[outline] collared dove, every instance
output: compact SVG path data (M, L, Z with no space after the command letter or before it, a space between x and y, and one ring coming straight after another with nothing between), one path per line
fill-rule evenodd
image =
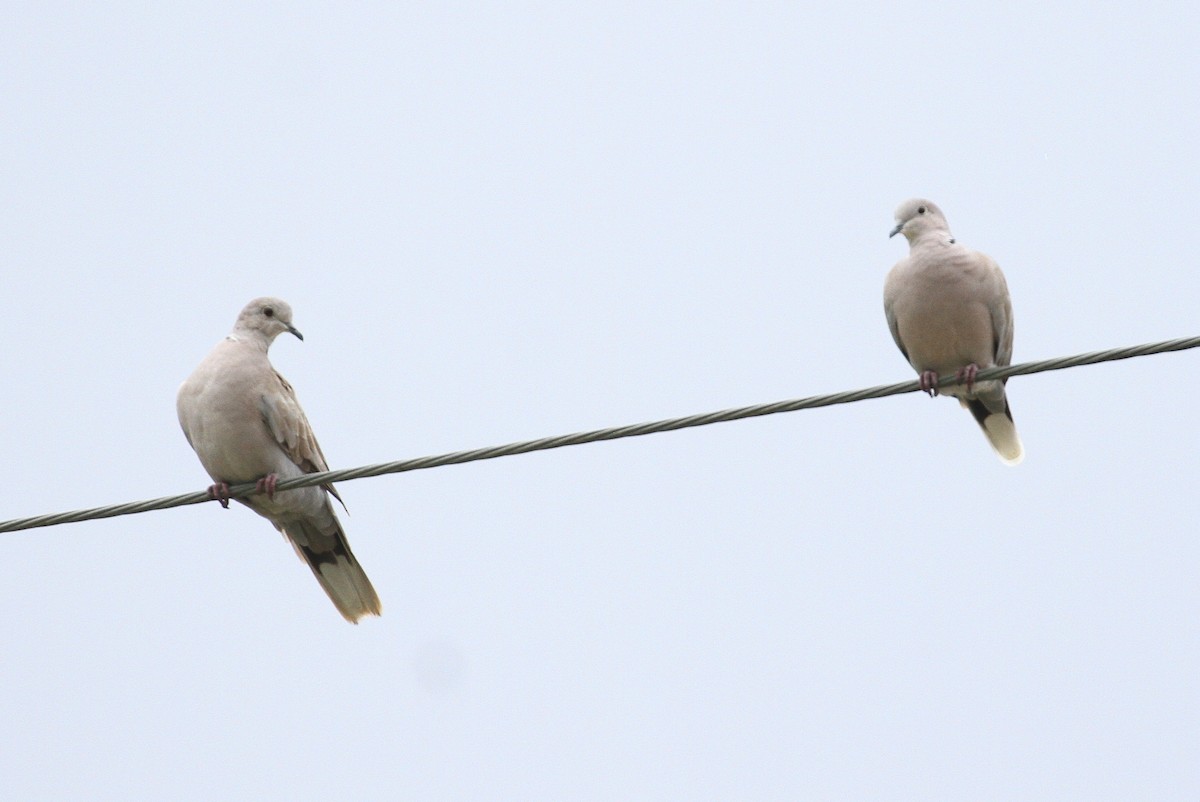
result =
M887 276L884 291L884 305L889 327L896 344L918 374L921 389L936 396L939 377L954 372L959 384L942 390L971 411L994 450L1007 465L1016 465L1025 457L1005 393L1005 380L974 381L978 370L1011 364L1014 323L1011 302L1003 273L992 258L955 242L942 211L933 202L919 198L906 201L895 211L896 224L889 237L902 232L910 244L909 256L896 264Z
M264 297L253 300L240 312L231 334L219 343L181 386L177 398L177 414L185 435L214 483L208 494L228 508L229 484L256 481L260 494L236 499L267 519L290 541L342 615L353 624L364 615L381 615L381 604L369 580L352 553L329 496L342 500L331 484L275 492L276 482L329 468L291 385L269 363L268 349L279 333L288 332L303 340L301 333L293 327L291 306L278 298Z

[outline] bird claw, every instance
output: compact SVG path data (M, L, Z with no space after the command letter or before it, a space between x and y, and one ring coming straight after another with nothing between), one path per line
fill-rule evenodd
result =
M278 478L276 474L272 473L259 479L256 483L256 491L260 493L265 493L269 499L273 499L276 489Z
M210 499L218 501L223 508L228 509L229 507L230 492L228 483L223 482L217 482L207 488L207 492Z
M217 482L207 488L207 493L210 499L218 501L222 507L228 509L231 496L228 482ZM259 479L256 483L256 492L266 494L269 499L273 499L276 489L278 478L276 474L272 473Z
M934 397L938 395L937 385L939 381L939 376L936 371L928 370L919 373L919 386L920 390L927 393L930 397Z
M979 368L975 363L971 363L956 371L956 379L959 384L965 384L969 393L973 388Z

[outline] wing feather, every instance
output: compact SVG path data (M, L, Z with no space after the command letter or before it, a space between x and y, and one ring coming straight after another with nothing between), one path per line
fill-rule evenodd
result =
M264 421L276 441L292 461L306 473L322 472L330 469L307 418L296 397L295 391L285 378L276 371L272 371L277 382L276 392L264 393L260 399L260 408ZM326 483L321 486L345 506L333 485Z

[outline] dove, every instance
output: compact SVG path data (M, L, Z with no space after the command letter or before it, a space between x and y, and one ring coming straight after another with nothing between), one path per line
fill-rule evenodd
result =
M975 381L979 370L1011 364L1013 337L1013 312L1005 277L994 260L955 241L943 213L933 201L917 198L903 202L895 212L896 224L889 236L902 233L908 241L911 251L890 270L884 286L884 307L891 334L903 355L919 375L919 386L932 397L938 395L938 379L954 373L958 383L940 391L956 398L972 413L993 449L1007 465L1017 465L1024 457L1024 449L1015 428L1003 380Z
M278 481L328 469L327 462L291 386L273 367L268 358L268 349L279 334L287 332L303 340L301 333L292 325L293 315L290 305L278 298L262 297L249 302L238 316L231 333L215 347L180 387L176 404L179 421L185 435L214 484L208 488L209 496L228 508L229 485L255 481L259 494L237 500L267 519L281 532L308 566L341 615L353 624L366 615L381 615L381 605L376 592L352 552L329 496L342 500L331 484L279 491L274 490Z

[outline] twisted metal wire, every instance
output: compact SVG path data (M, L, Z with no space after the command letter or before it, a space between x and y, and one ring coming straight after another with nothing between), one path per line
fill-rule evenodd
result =
M277 491L490 459L595 442L640 436L761 416L861 401L920 390L916 380L863 389L755 405L662 420L523 441L502 445L310 474L277 482ZM977 381L1031 374L1200 347L1200 335L1159 342L1091 352L979 371ZM162 498L24 518L0 522L0 533L134 514L211 501L206 492L193 492ZM230 497L244 497L256 493L255 482L230 486ZM939 380L938 388L954 385L955 377L949 376Z

